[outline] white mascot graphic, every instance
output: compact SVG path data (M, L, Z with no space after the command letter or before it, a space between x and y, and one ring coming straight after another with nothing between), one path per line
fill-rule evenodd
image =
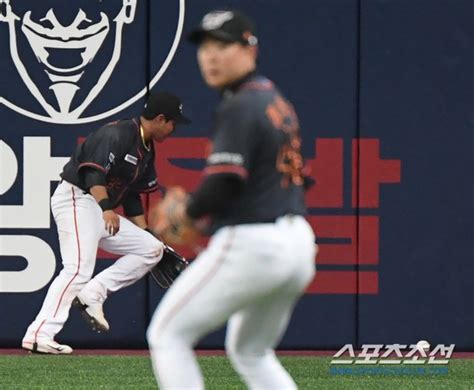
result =
M37 21L32 20L31 11L26 11L21 17L15 13L13 4L15 0L0 0L0 22L8 23L10 54L18 72L28 89L47 114L47 116L32 113L0 96L0 102L12 109L31 118L56 123L83 123L98 120L111 115L128 106L144 95L145 88L119 107L104 113L87 118L80 118L84 111L91 104L107 83L120 59L122 48L122 34L125 26L134 22L138 0L122 0L122 5L119 12L111 18L105 12L100 12L100 19L96 22L92 22L84 11L79 8L75 17L70 24L66 25L59 22L53 8L49 9L43 17ZM56 107L47 102L43 94L28 72L27 68L19 56L17 45L17 26L18 22L36 58L44 70L50 82L49 89L52 90L57 101ZM77 92L80 88L78 84L101 48L106 38L111 32L114 33L114 43L111 58L97 81L81 103L74 108L71 104ZM153 79L150 86L157 82L168 66L173 56L182 31L184 8L184 0L180 0L180 14L174 42L167 59ZM67 56L69 52L80 51L80 61L72 66L62 67L51 64L50 53L56 49L62 50L63 55Z

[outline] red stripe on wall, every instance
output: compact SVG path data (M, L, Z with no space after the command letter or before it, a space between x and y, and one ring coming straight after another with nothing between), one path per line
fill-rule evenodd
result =
M357 294L357 271L318 271L315 278L307 289L305 293L316 294ZM358 275L359 279L359 294L379 294L378 283L378 272L374 271L360 271Z

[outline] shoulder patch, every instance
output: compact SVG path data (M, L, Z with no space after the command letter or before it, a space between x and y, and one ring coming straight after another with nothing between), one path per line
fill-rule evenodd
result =
M133 156L129 154L126 154L124 160L134 165L137 165L138 160L137 157Z
M244 159L243 155L239 153L221 152L217 152L212 154L208 157L207 162L210 165L220 164L224 164L243 165L244 163Z

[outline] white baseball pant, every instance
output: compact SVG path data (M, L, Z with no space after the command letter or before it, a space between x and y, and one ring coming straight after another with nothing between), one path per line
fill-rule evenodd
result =
M208 246L175 282L159 304L148 329L147 336L153 363L153 368L161 389L201 389L205 386L192 349L203 336L219 328L228 320L226 351L235 369L251 389L295 389L296 385L274 354L274 349L284 334L296 302L315 275L315 257L317 248L313 231L305 219L299 216L286 216L278 219L276 223L240 225L220 229L211 239Z
M52 195L51 206L58 231L63 268L50 286L41 309L36 318L28 328L23 340L32 343L41 338L51 340L62 329L68 317L72 301L90 280L94 270L98 247L115 254L122 255L114 264L97 275L90 283L102 302L107 298L107 292L116 291L132 284L141 278L161 259L164 245L151 234L135 225L126 218L120 217L120 231L113 237L105 229L102 211L94 198L79 188L63 180Z

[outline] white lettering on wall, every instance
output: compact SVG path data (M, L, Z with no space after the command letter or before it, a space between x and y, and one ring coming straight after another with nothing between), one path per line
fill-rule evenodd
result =
M59 176L63 166L68 162L68 157L51 157L50 137L24 137L24 144L23 171L23 205L0 205L0 228L50 228L50 182L59 180ZM4 159L12 168L17 163L12 161L12 155L4 151L9 149L4 146L0 149L2 165L2 177L5 170L3 164ZM4 182L2 179L2 184L8 183L10 188L14 181L11 177ZM3 193L9 189L3 188Z
M37 291L42 288L50 281L54 274L56 265L55 255L49 245L38 237L27 235L2 235L0 238L0 256L7 256L22 257L26 259L28 263L27 267L21 271L4 271L0 272L0 293L29 292Z
M19 205L0 205L0 228L12 229L50 229L50 182L58 180L62 168L68 160L68 157L51 157L51 137L24 137L23 176L23 202ZM37 237L25 234L26 235L0 235L0 260L10 257L23 257L27 262L27 267L20 271L0 271L0 293L29 292L37 291L47 285L53 276L56 268L55 254L47 242ZM0 195L9 191L14 184L18 176L18 162L14 151L4 141L0 141L0 166L1 170L0 181Z

